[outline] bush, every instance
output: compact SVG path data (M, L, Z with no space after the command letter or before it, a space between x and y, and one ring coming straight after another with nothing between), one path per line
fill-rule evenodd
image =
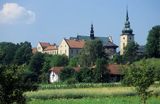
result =
M75 70L73 68L69 67L65 67L60 73L60 80L63 81L69 80L68 79L73 77L75 73Z
M70 78L65 81L67 85L73 85L77 83L77 80L74 78Z

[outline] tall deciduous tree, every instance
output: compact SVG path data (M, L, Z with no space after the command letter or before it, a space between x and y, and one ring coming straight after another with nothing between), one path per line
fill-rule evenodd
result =
M105 82L109 81L109 70L107 68L107 61L105 59L101 58L102 59L97 59L96 63L96 67L94 73L95 73L94 75L95 79L94 77L95 81L96 82Z
M29 64L29 69L32 73L33 71L33 73L35 77L35 81L40 82L39 76L42 74L42 71L45 59L44 58L44 54L40 53L38 53L34 54L31 58L31 60Z
M27 42L23 42L25 43L20 43L18 46L18 48L15 54L14 61L15 64L21 65L27 63L25 64L29 64L30 59L32 55L32 50L31 43Z
M94 74L92 69L87 67L82 67L79 72L76 72L75 76L77 81L81 82L90 83L94 81Z
M160 58L160 25L156 26L152 27L152 28L149 32L148 39L147 37L146 51L148 57L151 57Z
M106 58L103 48L103 45L101 41L99 40L91 40L86 42L84 47L80 53L79 57L79 61L81 66L91 66L95 65L96 59L98 58L102 58L102 57Z
M12 43L7 42L3 42L1 43L0 44L0 64L9 64L13 63L14 56L17 49L17 45L16 45Z
M138 53L137 55L138 48L138 44L134 42L131 42L125 47L124 58L126 62L131 62L132 64L132 62L137 60L138 58Z

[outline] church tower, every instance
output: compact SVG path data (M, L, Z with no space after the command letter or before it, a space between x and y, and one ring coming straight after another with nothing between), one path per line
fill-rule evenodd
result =
M94 40L92 39L96 38L94 36L94 31L93 24L91 24L91 28L90 35L90 39Z
M122 34L120 36L120 55L123 55L124 53L124 49L127 45L129 42L133 42L134 40L134 36L133 31L130 27L130 25L128 13L128 9L127 7L126 14L126 18L125 25L122 31Z

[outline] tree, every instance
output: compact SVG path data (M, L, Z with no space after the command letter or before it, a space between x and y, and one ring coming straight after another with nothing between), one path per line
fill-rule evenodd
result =
M79 56L79 62L81 66L91 66L95 65L95 63L98 57L99 58L103 58L101 57L106 58L106 56L103 49L103 45L101 41L99 40L90 40L86 42L84 47L80 53Z
M60 73L60 79L61 81L65 81L69 79L74 77L75 71L73 68L69 67L65 67Z
M14 104L12 103L21 104L25 104L26 99L25 98L24 94L23 93L27 91L36 90L37 88L38 87L34 84L27 81L22 80L24 79L23 72L24 74L24 68L23 66L11 65L0 65L0 103L3 104Z
M6 64L7 65L13 63L14 56L17 49L17 46L15 44L8 42L1 42L0 45L0 64Z
M33 74L34 78L35 76L35 81L37 82L41 82L41 79L40 81L39 77L42 73L42 71L45 59L44 58L44 54L40 53L35 53L31 58L31 60L29 64L29 69Z
M77 81L80 82L90 83L93 82L94 76L93 70L90 68L86 67L82 67L79 72L76 72L75 75Z
M125 56L123 56L126 62L130 62L131 63L137 60L138 58L137 49L138 51L138 44L134 42L130 42L125 48L124 55Z
M148 39L147 37L146 51L148 57L151 57L160 58L160 25L159 25L152 27L152 28L149 32Z
M108 71L106 67L107 65L107 61L105 59L101 58L102 59L97 59L96 63L96 67L94 72L95 74L94 73L95 81L96 82L105 82L109 81L109 69Z
M68 57L64 55L53 55L53 57L52 55L50 59L51 63L50 65L53 66L67 66L68 65L68 61L69 61Z
M124 62L124 56L117 54L116 53L113 57L113 60L112 58L111 62L119 64L123 64Z
M137 63L134 63L134 64L124 67L124 76L123 83L126 85L132 86L136 88L136 90L140 97L142 102L142 104L146 104L146 100L147 100L151 92L151 91L148 90L150 86L154 83L155 79L155 70L154 70L155 68L146 61L144 60Z
M32 55L32 50L31 43L27 42L23 42L25 43L20 43L18 46L18 48L15 54L14 59L14 63L19 65L26 64L24 63L29 64L30 59Z
M69 61L69 66L73 67L77 67L78 65L78 57L72 57Z

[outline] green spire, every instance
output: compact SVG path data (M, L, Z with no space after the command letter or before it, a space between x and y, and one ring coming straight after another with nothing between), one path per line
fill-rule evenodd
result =
M91 25L90 38L93 39L94 39L94 28L92 23Z
M128 10L128 5L126 8L126 21L129 21Z
M130 24L128 12L128 7L126 7L126 19L124 29L122 31L123 34L132 35L133 30L130 28Z

